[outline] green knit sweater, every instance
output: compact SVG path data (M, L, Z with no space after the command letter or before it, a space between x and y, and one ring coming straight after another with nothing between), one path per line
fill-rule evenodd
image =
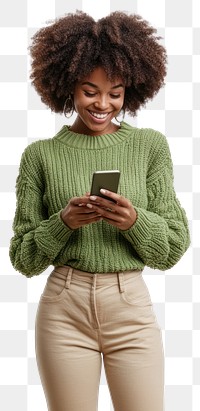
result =
M64 126L53 138L38 141L31 144L26 148L22 156L19 173L16 184L17 206L13 226L14 234L10 246L10 258L14 268L28 277L39 274L49 266L69 265L75 268L93 273L115 272L133 269L143 269L145 265L162 270L168 269L176 264L188 247L190 242L187 219L184 211L181 207L173 187L173 168L169 148L166 139L161 133L151 129L141 129L132 127L123 121L119 130L111 134L96 136L82 135L72 132L68 126ZM123 231L103 221L87 225L73 231L65 225L60 216L61 211L72 197L81 196L90 190L93 171L117 169L121 171L120 183L118 192L130 200L137 211L137 219L135 223L130 229Z

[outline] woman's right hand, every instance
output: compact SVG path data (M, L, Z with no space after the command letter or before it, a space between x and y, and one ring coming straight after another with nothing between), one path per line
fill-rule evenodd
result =
M76 197L72 198L63 210L62 210L60 215L63 221L69 228L73 230L81 227L85 225L100 221L102 218L98 213L93 210L92 210L86 206L88 203L89 198L89 194L88 192L85 196L81 197Z

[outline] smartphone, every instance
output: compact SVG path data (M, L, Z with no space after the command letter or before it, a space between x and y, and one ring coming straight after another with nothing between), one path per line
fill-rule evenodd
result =
M97 171L93 173L91 190L90 195L94 195L102 197L111 200L109 201L114 201L108 197L104 195L100 192L100 189L103 188L113 192L117 193L119 183L120 175L120 171L118 170L104 170L102 171Z

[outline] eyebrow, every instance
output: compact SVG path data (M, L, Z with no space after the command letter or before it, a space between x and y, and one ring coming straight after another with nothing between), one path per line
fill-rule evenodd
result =
M90 82L83 82L82 85L88 85L94 88L98 88L98 86ZM115 89L120 87L124 88L124 86L121 82L120 84L114 86L110 89Z

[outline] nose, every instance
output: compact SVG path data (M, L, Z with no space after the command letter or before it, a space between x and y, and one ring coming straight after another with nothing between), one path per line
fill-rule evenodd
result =
M99 96L98 96L97 100L94 103L95 108L96 108L102 111L107 109L109 104L108 103L107 96L103 95Z

